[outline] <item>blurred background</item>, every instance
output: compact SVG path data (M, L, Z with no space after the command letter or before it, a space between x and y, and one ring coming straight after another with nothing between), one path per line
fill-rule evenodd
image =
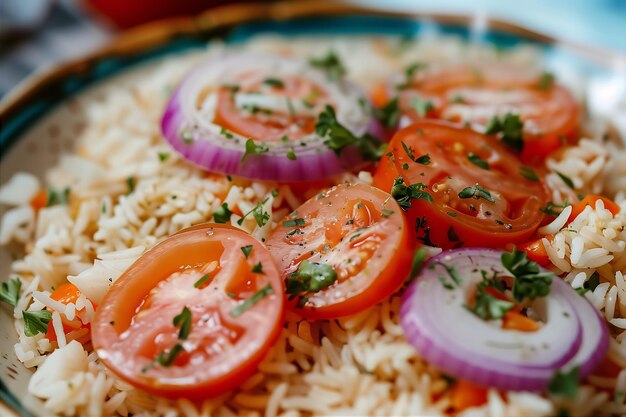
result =
M173 16L194 14L212 7L237 2L226 0L0 0L0 97L34 71L38 71L62 61L80 56L99 47L121 30L147 22ZM459 13L495 17L513 22L544 33L591 47L609 49L626 55L626 0L448 0L444 1L430 0L353 0L348 3L392 10L407 10L442 13Z

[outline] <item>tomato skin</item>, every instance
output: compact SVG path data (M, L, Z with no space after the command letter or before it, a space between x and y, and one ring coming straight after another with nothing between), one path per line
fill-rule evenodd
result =
M471 407L477 407L487 403L487 395L488 391L487 388L474 384L469 381L462 379L458 379L452 388L451 395L451 406L457 413Z
M71 303L75 304L81 295L80 290L73 284L69 283L65 283L56 288L51 294L50 296L53 300L58 301L66 305ZM90 323L85 324L81 324L77 328L75 319L73 322L75 326L70 326L66 321L63 315L61 317L63 322L62 324L64 331L66 334L82 328L90 329L91 327ZM57 341L57 336L51 320L48 324L48 328L46 334L46 338L51 341Z
M377 166L373 177L373 181L372 185L390 194L395 178L400 176L393 160L393 153L388 152L382 156Z
M147 252L125 271L105 296L94 320L92 336L94 348L105 365L121 378L139 388L157 395L174 398L206 398L221 394L239 385L256 370L257 366L280 333L284 314L283 286L274 260L261 243L246 233L229 226L209 224L195 226L176 233ZM191 329L188 338L181 340L177 329L171 321L180 313L183 307L188 307L192 317ZM183 344L184 350L170 366L150 365L159 353L171 348L175 342ZM271 291L238 316L231 316L232 310L265 286L271 286ZM246 258L240 247L252 245L253 249ZM262 273L253 273L252 265L262 264ZM195 286L205 274L211 278L203 285ZM202 272L215 263L216 267L207 273Z
M332 285L315 293L307 293L308 301L302 306L298 306L295 298L287 307L301 316L311 319L331 319L357 313L371 307L398 289L406 279L411 265L414 245L409 237L406 222L397 203L387 194L373 187L362 184L342 184L314 197L295 210L296 216L306 224L296 228L284 224L294 218L288 217L274 231L267 240L267 245L283 272L283 278L287 279L304 260L331 265L340 277ZM383 214L382 208L389 210Z
M30 202L31 207L37 212L41 209L45 207L46 207L48 198L48 193L46 189L41 189L41 190L37 192Z
M604 204L605 209L609 210L614 216L620 212L621 208L620 206L611 200L605 197L596 195L587 195L587 196L574 206L573 205L572 211L568 219L568 223L571 223L588 205L595 209L595 205L598 200L602 200Z
M547 189L543 181L534 182L526 179L519 173L520 163L498 140L453 123L431 120L423 120L398 131L390 143L389 149L393 156L395 172L388 160L382 159L373 183L387 189L393 176L400 172L406 185L423 183L433 198L433 202L422 199L413 199L406 213L410 225L414 225L418 237L424 243L447 249L461 246L504 247L508 244L526 241L530 238L545 216L539 209L545 205ZM456 197L462 188L471 187L478 183L498 196L491 205L486 199L464 198ZM480 168L468 160L469 151L492 161L489 170ZM418 164L410 158L405 148L412 150L414 159L429 153L430 161L426 164Z
M526 252L528 259L537 263L544 267L551 265L551 262L546 250L542 242L542 239L539 239L523 244L518 245L518 249L522 251ZM545 236L550 240L552 236Z
M558 85L541 86L541 74L534 70L525 70L505 64L489 64L476 63L470 64L446 66L433 70L419 71L410 86L400 92L400 102L402 113L413 120L422 120L426 117L462 123L468 122L482 130L494 115L503 116L506 111L518 114L524 123L523 137L524 146L519 158L527 165L539 165L550 154L565 145L575 143L580 119L580 106L570 92ZM415 97L432 103L432 109L423 115L418 114L411 103ZM377 90L378 97L382 94Z

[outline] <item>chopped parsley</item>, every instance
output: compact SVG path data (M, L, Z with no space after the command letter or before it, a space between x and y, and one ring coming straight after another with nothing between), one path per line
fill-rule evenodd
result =
M495 201L490 192L479 185L477 183L475 186L469 187L464 188L461 192L458 193L458 197L462 199L473 198L477 199L482 198L486 200L491 202L495 202Z
M247 245L240 248L244 255L247 260L250 254L253 249L253 245Z
M223 127L221 127L220 132L220 134L224 136L228 139L232 139L234 136L230 131Z
M244 220L248 215L252 214L255 219L258 226L261 227L265 226L270 219L270 214L263 210L263 205L267 202L267 198L262 201L258 203L255 207L238 220L237 219L237 224L242 225Z
M269 86L278 88L282 88L285 86L284 85L283 81L275 78L268 78L263 81L263 84L265 84Z
M291 150L286 153L286 157L290 160L296 160L297 158L297 156L293 150Z
M19 299L22 282L18 277L11 279L7 282L0 283L0 300L5 302L13 306L16 306Z
M274 291L271 285L267 283L267 285L259 290L253 295L237 306L231 310L230 315L235 318L239 316L252 307L261 300L266 297L273 293Z
M519 251L514 247L512 252L502 254L501 259L502 265L513 275L515 279L512 290L513 298L520 303L526 299L533 300L538 297L543 297L549 294L551 285L555 274L551 272L541 272L540 268L538 264L528 259L525 252Z
M50 322L52 315L50 311L46 310L42 310L40 311L24 311L22 312L24 323L24 334L29 337L32 337L39 333L46 333L48 329L48 323Z
M194 138L192 131L184 130L180 132L180 136L181 138L185 144L190 144L193 142Z
M520 175L522 176L526 179L530 181L539 181L539 178L535 171L532 168L524 166L520 166L519 171Z
M427 64L418 62L416 62L409 65L404 71L405 75L405 80L403 83L396 86L397 89L402 89L410 87L412 84L415 73L427 67Z
M593 292L599 284L600 282L600 276L598 272L594 272L584 283L582 287L576 289L577 292L583 297L585 293L589 291Z
M408 146L402 141L401 140L401 144L404 150L407 155L413 162L424 165L429 165L431 161L429 154L426 154L419 157L415 157L413 148Z
M488 163L477 155L472 152L469 152L467 156L468 160L475 165L483 169L487 170L491 169Z
M485 287L489 286L485 284L485 280L477 285L477 288L473 307L464 306L470 311L479 317L484 320L501 319L507 311L514 307L514 303L512 302L499 299L486 292Z
M539 80L537 85L539 89L546 90L550 89L554 84L555 78L553 74L549 72L544 72L539 79Z
M520 119L519 116L511 113L508 113L503 117L494 116L487 125L485 133L489 135L494 135L498 134L503 142L510 148L519 154L523 149L524 145L523 138L523 123Z
M295 218L297 219L293 219L285 221L282 223L283 227L289 227L300 226L304 226L306 223L304 219L302 218Z
M317 123L315 127L316 133L322 137L327 137L323 144L332 149L338 156L344 148L349 145L355 145L359 150L364 159L371 161L377 161L383 154L386 146L377 138L368 134L358 137L338 121L334 109L330 105L326 105L325 110L319 116Z
M434 109L434 105L432 101L428 100L422 100L417 97L413 97L411 101L411 106L417 113L419 117L426 117L428 112Z
M569 177L558 171L554 171L563 181L569 188L573 189L575 188L574 185L573 181Z
M382 211L382 217L387 218L388 218L395 213L391 210L386 208L383 208Z
M126 179L128 190L127 194L130 194L134 192L136 187L136 182L135 178L131 176Z
M240 162L244 162L248 156L248 155L252 155L265 153L269 151L269 149L266 145L260 144L256 144L253 139L247 139L245 146L245 151L240 161Z
M379 109L374 109L373 112L375 117L384 125L389 128L393 128L397 126L400 116L400 111L398 103L398 97L396 97L391 100L384 106Z
M326 73L327 77L331 80L336 80L342 78L346 73L346 69L343 65L338 56L331 50L323 57L311 59L309 62L312 66L321 69Z
M158 156L160 162L164 162L168 160L171 154L168 152L160 152L159 151Z
M577 397L579 382L579 366L572 368L569 372L556 371L548 385L548 391L551 395L573 399Z
M220 207L216 209L213 215L213 216L215 223L219 223L223 224L229 222L232 214L232 210L229 210L228 203L224 202Z
M253 273L260 274L264 274L263 267L261 262L259 262L253 266L251 270Z
M199 288L210 279L210 275L208 274L206 274L203 276L194 283L194 286L195 288Z
M291 300L299 296L303 293L312 292L317 292L333 284L337 278L337 272L329 265L320 263L310 262L304 259L300 264L297 270L290 274L285 280L286 288L286 292Z
M409 275L409 279L412 279L416 277L422 269L424 262L428 256L428 254L424 248L422 246L414 252L413 258L411 267Z
M563 204L562 205L558 205L550 201L545 205L547 206L542 208L539 210L546 214L552 216L558 216L564 208L568 206L568 201L569 200L565 199ZM560 210L554 210L556 209L562 209Z
M62 204L63 205L67 205L69 201L70 189L71 188L67 187L62 190L56 190L52 188L48 188L47 191L46 207Z
M179 354L180 352L184 350L183 346L179 343L177 343L169 351L165 351L161 353L156 357L155 362L163 366L167 367L171 365Z
M188 338L191 328L191 319L192 317L191 312L185 305L182 310L178 315L174 317L173 322L173 326L180 328L178 336L179 339L184 340Z
M405 185L403 177L397 177L394 181L391 194L403 210L405 211L412 207L411 200L414 199L421 199L432 202L433 200L432 196L426 191L427 187L425 184L421 183L412 184L408 186Z

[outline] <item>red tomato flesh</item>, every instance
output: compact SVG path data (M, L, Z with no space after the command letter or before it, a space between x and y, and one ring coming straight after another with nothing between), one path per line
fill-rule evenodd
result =
M279 272L272 257L260 242L242 231L219 225L202 225L177 233L148 251L117 280L105 296L95 318L92 337L94 348L103 362L120 377L137 387L155 394L168 397L205 398L218 395L237 386L252 374L280 332L284 310L282 285ZM182 340L178 328L172 321L185 307L191 312L190 333ZM158 355L169 352L177 344L181 344L183 348L170 365L154 362ZM263 295L236 316L234 312L262 291ZM252 247L247 258L242 247ZM255 265L261 265L261 271L254 272Z

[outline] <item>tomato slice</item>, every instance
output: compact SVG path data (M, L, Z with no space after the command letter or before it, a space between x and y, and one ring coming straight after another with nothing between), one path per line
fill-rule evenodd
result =
M399 288L407 276L412 259L413 250L407 230L406 222L397 203L389 194L365 184L341 184L307 201L281 223L270 236L266 243L279 265L286 283L301 269L304 262L331 267L336 274L336 280L330 285L318 291L307 291L291 295L293 300L289 307L303 316L313 319L327 319L353 314L368 308L380 301Z
M169 397L203 398L218 395L237 386L256 370L257 366L280 332L284 310L283 289L279 272L273 259L261 243L246 233L226 226L207 224L185 230L170 237L147 252L114 283L102 301L92 326L94 348L105 365L122 378L140 389L159 395ZM185 307L191 313L186 323L190 326L187 337L181 336L183 323L174 324L173 319L182 313ZM177 356L171 353L180 345Z
M267 84L267 79L260 79L256 74L244 73L241 77L241 86L238 91L234 92L224 87L219 91L214 122L228 130L259 141L279 141L286 136L291 141L299 139L313 132L317 119L317 112L311 111L307 114L293 112L294 105L305 102L310 109L321 109L326 104L331 104L327 97L327 92L322 88L304 76L293 76L283 77L279 80L272 80L276 83ZM287 111L275 111L269 112L253 107L241 108L236 105L236 97L241 94L265 95L267 99L284 101L287 106Z
M402 113L414 120L418 120L429 117L470 124L482 130L494 116L503 116L507 113L518 114L524 123L523 132L524 147L520 156L525 163L538 163L569 140L573 140L579 125L580 108L573 96L565 89L533 70L525 70L506 64L483 64L447 66L430 70L417 71L410 85L401 91L399 103ZM423 104L430 102L429 107Z
M547 198L547 189L540 177L541 173L532 171L539 178L535 182L524 177L521 163L496 139L449 122L426 120L412 124L396 133L389 147L390 153L382 160L374 182L389 188L389 178L400 174L407 185L422 183L432 198L432 202L422 199L412 199L412 206L407 212L409 219L415 226L417 237L425 243L444 248L468 246L504 247L508 243L515 243L528 240L545 216L540 210ZM428 165L415 162L427 153L429 157ZM489 169L480 166L486 163ZM480 190L488 191L487 195Z

